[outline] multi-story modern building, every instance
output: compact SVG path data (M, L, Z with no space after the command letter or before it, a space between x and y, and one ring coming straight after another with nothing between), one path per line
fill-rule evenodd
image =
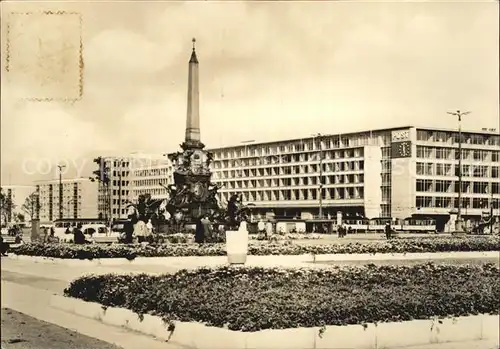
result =
M62 209L62 218L79 219L79 218L94 219L98 218L98 184L92 181L88 178L76 178L72 179L61 179L62 189L62 201L60 201L60 185L58 180L39 181L35 182L39 201L39 212L38 216L41 222L51 222L60 218L60 209Z
M29 221L30 217L27 217L27 213L23 210L23 206L27 197L34 193L36 189L34 186L20 185L2 185L1 189L7 200L13 204L2 207L1 222L2 225L7 225L16 222L16 218L19 213L25 216L25 221Z
M244 201L254 203L261 212L271 211L282 216L295 215L317 216L321 204L324 215L334 216L337 211L365 216L369 218L390 217L403 219L413 217L428 217L436 219L438 229L442 229L449 217L450 211L458 206L458 131L404 127L334 135L326 135L285 141L254 144L246 144L210 150L214 153L213 173L215 182L225 185L221 191L225 201L233 191L242 193ZM494 130L477 132L463 132L462 151L463 165L462 196L465 218L476 219L480 217L483 210L492 207L498 211L499 187L499 161L500 137ZM323 187L320 204L320 185L322 181Z
M99 217L105 219L116 219L125 218L127 214L127 210L128 202L136 198L130 191L131 178L136 168L151 168L165 161L165 157L159 155L155 155L134 153L127 156L109 156L103 158L103 162L107 170L109 181L109 185L103 185L103 183L99 183L98 207L99 213Z
M135 201L142 194L150 194L153 199L167 199L168 195L167 186L173 183L173 167L171 163L167 158L162 161L147 167L141 167L133 169L130 180L131 181L130 194L130 200Z
M212 167L214 182L224 186L220 190L220 201L224 204L233 193L241 193L244 202L253 203L258 213L263 215L269 213L279 216L310 218L318 216L322 207L322 217L335 217L339 211L346 215L370 218L431 218L436 220L438 230L443 230L450 217L450 211L458 207L458 132L453 130L408 127L402 127L332 135L319 135L305 138L262 143L248 143L209 150L215 155ZM500 196L499 160L500 136L493 130L485 130L478 132L462 131L462 217L467 220L478 220L486 209L493 208L498 216ZM165 163L154 168L138 168L135 172L132 191L137 194L148 192L159 199L168 195L159 183L172 182L172 164Z

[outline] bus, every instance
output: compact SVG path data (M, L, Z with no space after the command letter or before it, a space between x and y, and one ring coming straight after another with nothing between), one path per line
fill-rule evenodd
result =
M351 228L352 232L357 233L384 233L386 224L390 224L391 228L396 232L413 233L436 233L436 220L427 218L423 219L410 218L402 220L394 220L390 218L386 218L364 219L358 218L356 219L345 219L343 222L347 229Z
M71 229L69 228L75 227L80 223L83 229L89 227L97 232L99 229L97 228L105 228L100 230L99 233L104 233L106 236L108 232L106 220L94 218L64 218L62 219L57 219L53 221L53 226L56 238L57 236L61 242L68 242L73 240L73 234L68 234ZM45 234L48 234L50 232L50 228L45 228ZM84 231L83 231L85 235L89 235Z

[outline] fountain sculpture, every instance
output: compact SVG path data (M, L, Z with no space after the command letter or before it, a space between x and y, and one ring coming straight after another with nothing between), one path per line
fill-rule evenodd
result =
M212 153L204 149L205 145L200 141L199 94L198 72L199 66L195 48L195 39L193 39L193 48L189 63L188 98L185 140L180 146L182 150L168 156L174 167L173 183L165 187L169 193L169 199L165 204L160 200L156 200L144 196L140 198L139 204L133 205L136 209L137 216L141 216L143 221L151 219L156 221L156 225L161 224L164 210L170 214L169 226L174 226L178 229L188 224L194 224L203 217L208 217L215 225L223 225L227 228L234 229L250 212L250 207L242 205L239 195L233 194L229 201L227 210L221 208L217 199L217 193L221 187L211 182L211 172L210 167L213 157Z

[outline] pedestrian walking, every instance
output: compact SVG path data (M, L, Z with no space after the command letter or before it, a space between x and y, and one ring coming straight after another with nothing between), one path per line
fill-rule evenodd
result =
M73 238L73 240L75 244L84 244L88 243L81 229L82 228L82 224L80 223L78 223L77 227L73 229L74 240Z
M385 230L385 234L387 239L390 239L391 238L391 234L392 230L390 224L391 223L386 223Z
M338 233L338 237L341 238L343 237L343 229L344 229L342 225L340 225L339 227L338 225L337 231Z
M201 218L200 218L196 220L195 238L195 242L198 243L203 243L204 241L204 229Z
M1 241L0 242L0 252L2 256L7 256L7 253L9 248L9 244L4 242L4 241L3 237L0 237Z

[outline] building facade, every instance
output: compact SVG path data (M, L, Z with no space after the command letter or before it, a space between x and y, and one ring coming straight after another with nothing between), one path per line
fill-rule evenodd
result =
M437 228L442 231L449 220L451 210L458 208L458 132L453 130L408 127L331 135L320 135L306 138L262 143L249 143L209 150L214 154L212 166L212 181L221 185L219 200L224 206L232 193L241 193L244 202L254 204L258 213L264 215L270 213L278 216L307 218L318 217L321 204L323 217L335 217L339 211L345 216L354 216L370 218L431 218L436 220ZM485 210L493 209L498 216L500 196L499 159L500 137L494 130L478 132L462 132L462 218L477 222ZM167 197L166 190L158 184L171 181L171 164L166 163L155 168L136 169L132 191L137 194L148 192L157 198Z
M36 191L36 186L18 185L1 185L1 191L8 201L13 204L2 209L1 220L1 225L8 225L13 223L17 223L18 219L17 218L18 214L22 214L25 218L25 222L30 220L29 214L23 210L23 206L25 202L26 198Z
M133 169L130 180L131 182L129 201L136 201L140 195L146 194L150 194L153 199L168 199L168 192L166 188L168 185L173 184L173 167L170 161L164 160L161 162L150 166L137 168Z
M98 184L92 181L88 178L76 178L72 179L62 179L61 183L63 195L62 194L63 201L59 200L60 187L59 180L36 181L36 191L38 195L39 205L39 211L38 216L41 222L52 222L60 217L60 210L62 207L62 218L69 218L73 219L84 218L98 218Z
M221 190L223 202L227 200L232 193L241 192L245 202L254 203L262 213L272 211L279 216L318 216L320 203L320 190L323 216L334 216L339 210L345 214L363 216L369 218L434 218L441 229L449 218L450 211L458 206L458 131L406 127L345 134L319 136L271 143L249 144L213 149L214 157L213 169L214 181L224 186ZM462 215L467 219L478 220L485 210L492 208L498 213L500 196L499 189L499 162L500 136L493 131L462 132L462 203Z
M109 184L105 185L99 181L98 208L99 218L106 219L122 219L127 217L127 208L130 201L134 202L137 197L131 190L132 186L132 179L137 169L149 169L159 165L161 162L165 163L165 157L160 155L156 155L134 153L126 156L109 156L103 158L104 165L107 169Z
M241 193L244 202L253 203L261 214L272 213L277 216L310 218L318 217L320 204L322 208L322 217L336 217L338 210L350 214L372 218L384 216L389 218L391 210L390 169L391 130L377 130L353 134L325 135L276 142L247 144L210 150L214 153L213 172L213 181L223 186L220 190L222 202L226 202L232 193Z
M395 212L400 212L431 216L437 219L438 226L443 225L450 210L458 208L459 179L459 159L460 155L458 145L459 135L457 131L428 129L410 129L406 135L414 153L411 159L411 173L405 180L410 182L411 203L396 194L394 199L400 210ZM499 174L500 166L500 137L497 132L492 130L480 132L462 132L461 155L462 160L461 177L461 187L462 215L465 219L476 220L483 215L492 211L495 216L499 215L500 190L500 178ZM403 178L396 178L396 185L403 185Z

